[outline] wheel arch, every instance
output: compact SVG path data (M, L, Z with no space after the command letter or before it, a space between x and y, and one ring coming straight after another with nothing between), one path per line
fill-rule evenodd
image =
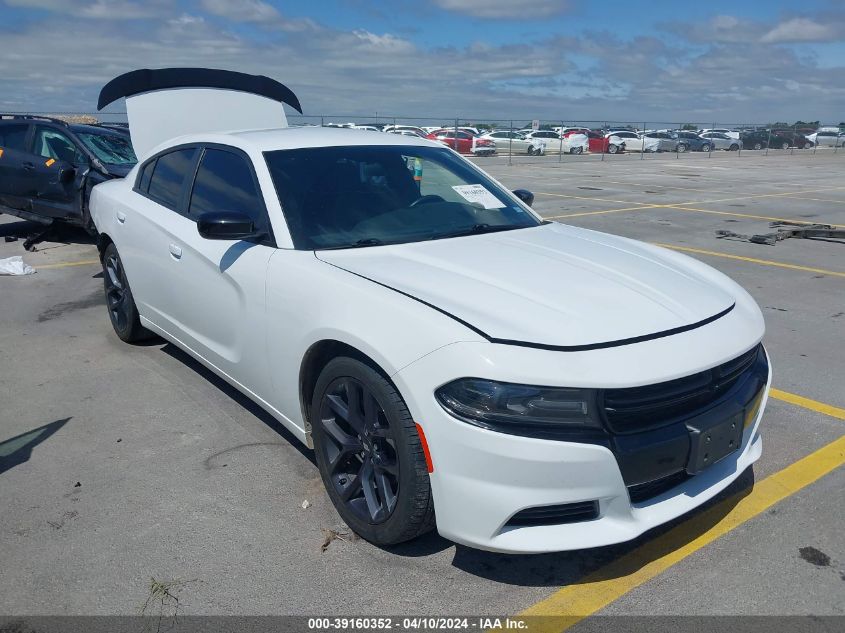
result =
M100 259L102 260L103 254L108 245L113 243L112 238L106 233L102 232L97 234L97 239L96 244L98 251Z
M389 373L374 359L353 345L336 339L322 339L312 344L306 351L300 364L299 379L299 389L300 403L308 446L313 449L313 443L311 437L312 429L310 417L311 406L317 381L323 369L334 358L345 356L357 360L370 367L377 372L394 387L398 389L391 379Z

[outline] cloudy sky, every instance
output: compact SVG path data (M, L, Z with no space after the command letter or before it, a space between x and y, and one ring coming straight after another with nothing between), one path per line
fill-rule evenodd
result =
M837 123L845 119L845 3L841 0L709 0L702 2L667 0L288 0L0 0L0 111L93 112L100 86L120 73L140 67L205 66L269 75L294 89L308 115L333 114L350 119L364 115L454 118L732 122L815 120Z

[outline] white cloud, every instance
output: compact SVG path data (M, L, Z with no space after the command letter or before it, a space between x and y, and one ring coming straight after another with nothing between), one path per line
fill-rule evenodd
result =
M434 0L435 4L444 9L460 13L474 17L492 19L514 19L529 20L548 17L562 13L568 9L569 4L568 0Z
M828 22L824 24L808 18L793 18L778 24L762 36L760 41L766 43L801 42L820 42L845 39L844 23Z

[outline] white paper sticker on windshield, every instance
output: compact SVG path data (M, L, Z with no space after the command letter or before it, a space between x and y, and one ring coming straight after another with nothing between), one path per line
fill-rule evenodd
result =
M484 209L495 209L504 208L506 204L497 199L494 195L481 184L474 184L470 185L452 186L455 191L470 203L477 203L482 205Z

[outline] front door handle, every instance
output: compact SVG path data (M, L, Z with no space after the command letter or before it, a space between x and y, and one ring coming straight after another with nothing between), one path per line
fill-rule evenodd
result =
M124 223L126 219L126 215L122 212L118 211L116 212L116 216L117 220L121 223Z
M172 243L169 245L169 249L172 256L177 259L180 259L182 255L182 249L177 245Z
M30 162L23 162L21 167L25 170L33 170L35 167L34 163Z

